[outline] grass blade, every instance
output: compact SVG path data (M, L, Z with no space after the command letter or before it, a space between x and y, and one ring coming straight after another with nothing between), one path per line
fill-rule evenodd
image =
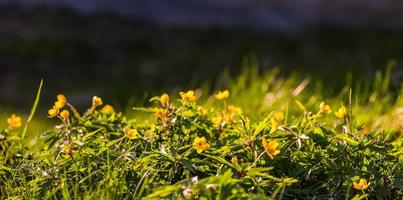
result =
M24 140L27 130L28 126L32 119L36 111L36 109L38 105L40 99L41 91L43 84L43 79L41 79L39 86L34 103L31 109L31 110L30 114L26 122L23 130L21 139L20 148L21 150Z

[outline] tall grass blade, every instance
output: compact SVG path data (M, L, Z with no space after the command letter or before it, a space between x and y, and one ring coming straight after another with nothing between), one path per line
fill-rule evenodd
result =
M20 146L20 150L22 148L24 140L28 127L29 124L33 118L34 115L39 102L42 88L43 84L43 79L41 79L39 86L34 103L31 109L30 115L29 116L25 124L22 134Z

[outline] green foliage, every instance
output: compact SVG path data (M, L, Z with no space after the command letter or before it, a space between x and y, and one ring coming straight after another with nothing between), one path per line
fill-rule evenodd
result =
M199 89L193 93L181 93L181 99L151 98L154 106L134 109L146 113L151 117L130 119L108 106L101 108L102 100L94 97L92 106L80 115L69 101L57 110L61 124L37 136L37 148L16 148L22 143L25 131L20 133L18 126L5 128L0 134L0 195L2 199L155 199L349 199L399 199L403 196L402 177L402 165L403 155L401 131L391 128L392 123L382 127L377 125L377 116L386 118L391 111L399 106L399 99L387 94L387 79L376 85L370 96L379 91L384 97L377 96L366 102L367 95L361 94L362 98L353 103L355 93L342 91L340 97L330 98L326 102L333 111L324 109L320 104L324 99L320 94L305 89L309 81L298 81L292 78L285 80L278 78L276 70L260 76L252 69L229 83L230 98L218 100L213 97L204 100ZM364 112L373 113L370 105L385 103L388 108L368 119L361 120ZM367 188L359 190L352 186L363 178L369 183ZM347 108L343 115L334 115L344 104ZM64 110L70 111L74 115L62 115Z

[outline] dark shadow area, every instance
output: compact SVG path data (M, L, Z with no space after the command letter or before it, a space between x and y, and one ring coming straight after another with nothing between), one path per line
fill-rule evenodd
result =
M212 27L164 26L121 16L108 12L98 12L90 14L80 14L69 8L38 6L34 7L23 7L16 5L0 6L0 82L0 104L19 107L32 101L36 86L41 78L45 79L44 93L45 101L52 101L56 93L63 92L80 104L95 94L125 104L130 97L141 98L145 92L153 93L178 87L185 88L195 87L207 81L213 82L226 67L234 75L238 74L242 68L242 63L245 58L252 57L256 59L262 71L279 65L283 74L298 73L302 76L311 76L322 81L330 88L336 89L345 83L347 73L351 72L356 80L366 81L372 80L375 70L383 70L391 58L397 61L392 85L398 87L402 80L402 72L403 42L402 31L398 29L346 26L323 24L310 25L296 31L289 32L279 31L262 31L232 27Z

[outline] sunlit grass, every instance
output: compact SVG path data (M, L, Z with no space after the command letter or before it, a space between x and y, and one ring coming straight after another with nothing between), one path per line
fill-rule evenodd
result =
M280 76L278 69L261 73L254 67L246 68L239 76L232 78L224 73L218 83L212 87L207 84L198 88L185 88L156 95L147 102L131 105L124 113L116 112L99 97L89 98L89 109L77 113L72 101L60 102L60 94L55 104L47 106L51 111L47 115L42 111L34 115L33 121L29 125L23 142L20 138L23 126L10 128L5 119L14 112L8 111L2 112L0 125L3 138L0 142L0 192L3 198L42 198L59 199L86 198L117 199L188 199L192 198L211 199L249 199L314 198L319 199L380 198L393 199L403 195L401 184L402 141L403 101L401 97L403 90L390 90L389 85L393 63L390 63L385 73L378 73L374 82L370 84L348 82L339 92L323 87L320 81L294 75L286 77ZM26 121L29 114L16 113Z

